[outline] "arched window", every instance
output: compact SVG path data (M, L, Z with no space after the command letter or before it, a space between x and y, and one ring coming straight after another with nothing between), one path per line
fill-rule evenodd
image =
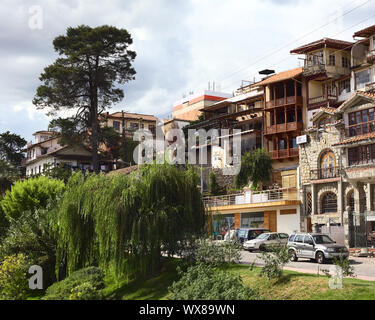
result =
M332 178L336 176L335 168L336 164L334 153L329 150L324 152L321 156L320 163L320 177L321 179Z
M326 192L322 197L321 203L322 213L330 213L337 212L337 197L335 193L331 192Z

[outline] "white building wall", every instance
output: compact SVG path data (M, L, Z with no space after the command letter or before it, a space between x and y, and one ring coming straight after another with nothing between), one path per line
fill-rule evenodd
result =
M295 232L299 232L300 230L300 209L301 208L297 207L297 213L295 214L286 214L280 215L280 209L277 210L277 232L280 232L289 234L289 235Z

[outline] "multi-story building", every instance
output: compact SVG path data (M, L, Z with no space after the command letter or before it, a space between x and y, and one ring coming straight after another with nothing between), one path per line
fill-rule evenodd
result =
M284 71L269 77L257 84L264 87L264 146L267 152L269 152L273 162L273 171L272 182L278 186L287 188L291 187L296 188L297 184L298 152L298 146L295 139L300 135L305 126L306 121L304 103L302 77L302 68L296 68L290 70Z
M30 176L43 173L47 168L51 168L63 163L74 169L90 170L91 166L91 152L82 146L61 146L58 141L59 137L55 132L47 131L38 131L33 134L35 141L27 143L27 156L25 160L26 176ZM105 170L104 166L102 169Z
M328 107L337 108L343 101L349 97L350 93L350 75L351 51L353 43L345 41L327 38L326 38L301 46L291 51L292 54L297 54L304 55L304 64L302 71L306 100L307 118L308 126L312 125L310 120L320 107Z
M231 97L233 95L214 91L207 90L203 90L205 91L196 94L192 94L177 101L173 105L172 118L177 118L183 120L193 121L197 120L202 113L202 109L215 103L226 99Z
M339 242L343 242L352 247L375 246L374 236L375 232L375 187L374 182L375 166L375 97L373 84L374 80L374 66L372 57L374 46L375 25L355 33L353 37L364 37L351 46L351 89L350 96L337 108L321 107L311 118L311 126L306 131L308 138L304 144L300 145L300 181L302 193L302 213L311 221L312 229L317 229L331 234Z
M126 137L133 139L133 133L139 129L143 129L148 130L153 134L155 134L156 126L157 126L158 118L152 115L133 113L124 112L125 129L125 133ZM102 124L108 126L112 127L121 134L122 132L122 112L117 112L110 114L108 112L102 116L101 119Z

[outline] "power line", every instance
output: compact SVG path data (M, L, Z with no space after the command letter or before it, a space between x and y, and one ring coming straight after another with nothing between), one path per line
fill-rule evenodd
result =
M375 13L367 18L345 29L334 35L333 35L334 37L350 29L355 27L360 24L374 17L375 17ZM281 63L294 57L293 55L289 55L289 56L281 60L270 66L271 67L276 66ZM232 82L228 85L222 88L224 89L228 88L235 84L238 80L234 81L236 82ZM345 47L344 49L340 49L333 52L334 53L342 51L346 49ZM349 45L347 48L350 47Z
M345 16L359 8L374 0L368 0L363 3L347 11L340 16L333 19L324 24L301 36L276 49L256 60L251 64L238 70L223 78L219 80L220 82L226 79L230 78L234 75L244 70L245 70L263 60L271 56L292 44L302 39L324 27L337 20L337 19Z

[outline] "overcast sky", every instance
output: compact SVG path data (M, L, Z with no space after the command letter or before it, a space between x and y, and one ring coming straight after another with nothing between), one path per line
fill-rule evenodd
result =
M222 92L232 93L241 84L241 80L251 80L255 77L259 78L258 71L269 67L277 72L299 66L302 62L297 56L288 54L290 50L303 44L325 37L331 37L350 41L354 32L375 23L375 0L217 0L58 0L37 0L33 1L11 0L0 0L0 132L8 130L21 135L29 141L33 132L46 129L50 119L41 111L37 111L31 102L40 83L38 78L44 67L52 63L57 57L51 44L55 37L65 33L67 27L85 24L93 27L106 24L127 29L134 39L133 49L138 53L135 61L136 79L125 86L125 99L110 111L126 110L130 112L153 114L161 118L171 114L173 103L190 91L198 92L208 88L208 81L215 82ZM33 6L42 10L42 20L33 19L40 16Z

